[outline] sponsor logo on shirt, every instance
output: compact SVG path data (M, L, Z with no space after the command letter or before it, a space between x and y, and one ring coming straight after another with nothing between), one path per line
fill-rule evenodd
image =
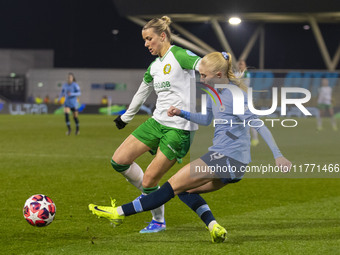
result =
M163 73L165 74L169 74L171 70L171 65L170 64L166 64L163 69Z
M170 89L171 87L170 81L167 81L163 82L158 82L154 83L154 88L157 89Z

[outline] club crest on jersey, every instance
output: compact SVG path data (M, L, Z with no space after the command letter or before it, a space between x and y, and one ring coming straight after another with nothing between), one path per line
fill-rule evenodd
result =
M169 74L171 70L171 65L170 64L166 64L163 69L163 73L165 74Z

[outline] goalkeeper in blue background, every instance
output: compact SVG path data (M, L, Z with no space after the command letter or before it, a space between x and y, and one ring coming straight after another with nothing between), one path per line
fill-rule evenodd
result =
M118 207L115 206L115 200L112 200L112 206L98 206L90 203L89 208L95 215L109 219L114 225L120 225L123 221L124 217L148 210L151 210L167 202L176 195L197 214L206 225L210 232L212 242L216 243L223 242L226 238L227 231L222 226L218 224L205 200L199 194L217 190L229 184L236 183L242 179L246 169L245 168L251 160L250 155L250 137L248 125L235 125L217 124L215 127L213 145L206 154L199 158L188 164L180 170L173 176L158 190L140 199ZM214 117L215 119L232 120L234 123L252 120L252 123L270 148L274 156L276 165L280 167L285 171L289 170L291 166L291 162L283 157L272 136L268 128L263 125L258 125L262 122L255 115L250 112L247 106L247 101L246 86L236 78L231 70L231 57L229 53L214 52L207 55L202 59L199 69L202 82L209 85L220 84L228 84L230 80L244 90L245 113L241 115L233 115L233 98L230 90L226 89L219 90L219 95L225 108L222 111L220 106L214 104L210 98L208 98L207 105L207 114L193 113L181 110L172 106L167 111L168 116L179 116L198 124L205 125L209 125ZM218 167L230 170L217 172L201 171L193 171L193 169L206 169L210 167Z
M67 127L68 131L67 129L66 135L70 135L71 133L71 127L70 123L69 116L70 111L72 111L74 120L76 125L76 128L75 135L79 135L79 129L78 108L78 98L81 94L80 88L76 81L75 77L73 73L69 73L68 76L67 83L64 84L61 91L58 99L58 103L62 97L65 97L64 106L65 120Z

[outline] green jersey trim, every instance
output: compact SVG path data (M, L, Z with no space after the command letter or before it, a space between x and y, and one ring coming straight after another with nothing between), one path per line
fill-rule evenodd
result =
M159 57L160 61L162 62L171 50L171 48L174 46L170 46L168 50L164 55L163 57Z
M193 68L194 69L195 69L197 64L201 58L198 58L195 62Z
M153 81L153 77L152 77L150 72L152 64L157 60L157 59L153 61L150 65L145 73L143 78L143 82L147 83L145 84L149 84Z
M190 51L174 45L171 49L170 49L176 59L182 68L183 69L185 69L194 70L198 62L201 58L195 54Z

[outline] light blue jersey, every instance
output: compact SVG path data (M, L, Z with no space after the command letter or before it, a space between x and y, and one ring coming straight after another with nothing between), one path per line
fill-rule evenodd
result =
M271 133L266 126L262 125L263 123L259 118L248 110L247 94L243 91L244 97L244 105L245 113L242 115L233 115L233 99L232 94L229 89L223 89L218 93L222 102L222 107L218 100L214 103L209 96L207 100L207 114L203 115L200 113L192 113L181 111L181 116L191 121L201 125L209 125L214 118L215 128L213 141L213 145L209 147L209 151L217 152L234 159L245 164L251 163L250 148L250 137L248 121L251 120L251 126L261 126L256 128L255 128L262 136L274 154L274 159L283 155L280 152ZM217 120L224 120L218 122Z
M65 98L64 106L66 107L73 108L77 109L78 104L77 99L77 97L81 95L81 93L80 88L78 84L74 82L70 83L72 84L65 83L62 88L58 101L64 96Z

